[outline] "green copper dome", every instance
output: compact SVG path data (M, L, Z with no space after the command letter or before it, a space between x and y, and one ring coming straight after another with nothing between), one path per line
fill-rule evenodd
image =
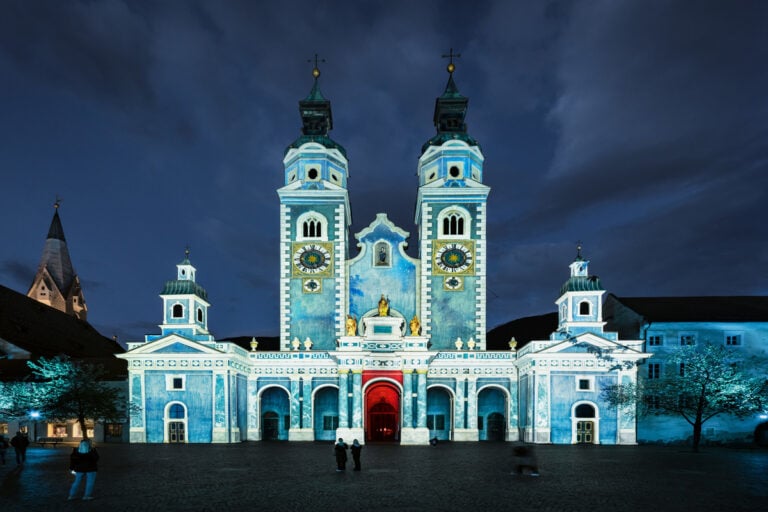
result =
M161 295L195 295L206 301L207 301L207 291L201 286L195 282L190 280L172 280L166 282Z
M572 276L563 284L560 291L560 296L568 292L593 291L604 291L598 276L592 276Z

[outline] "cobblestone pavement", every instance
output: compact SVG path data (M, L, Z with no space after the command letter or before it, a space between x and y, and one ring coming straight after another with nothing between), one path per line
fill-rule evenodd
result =
M245 443L236 445L98 445L101 457L94 501L65 501L72 477L67 470L70 447L29 448L26 466L16 469L11 449L6 465L1 467L0 512L45 510L58 511L226 511L230 510L309 511L519 511L524 510L547 511L754 511L768 510L768 449L703 448L699 454L682 447L633 446L536 446L542 476L513 476L512 443L442 443L437 446L409 447L371 443L363 448L363 471L336 473L331 443Z

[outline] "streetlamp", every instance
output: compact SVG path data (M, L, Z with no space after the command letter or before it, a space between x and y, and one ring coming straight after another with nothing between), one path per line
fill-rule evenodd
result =
M37 433L36 431L37 421L40 417L40 412L38 411L30 411L29 415L30 417L33 421L33 434L32 441L36 441L37 439Z

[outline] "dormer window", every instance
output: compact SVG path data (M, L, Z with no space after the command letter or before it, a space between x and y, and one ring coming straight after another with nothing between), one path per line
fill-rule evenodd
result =
M438 218L440 233L443 238L469 238L470 230L470 217L469 212L462 208L454 207L443 211Z
M323 216L316 212L307 212L299 217L297 223L297 240L327 240L327 219Z
M175 318L183 318L184 314L183 307L183 305L179 304L174 304L172 308L172 317Z

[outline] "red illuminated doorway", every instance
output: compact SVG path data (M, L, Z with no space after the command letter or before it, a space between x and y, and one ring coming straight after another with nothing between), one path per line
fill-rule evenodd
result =
M395 385L385 382L372 384L367 390L365 396L366 410L366 441L399 441L400 392Z

